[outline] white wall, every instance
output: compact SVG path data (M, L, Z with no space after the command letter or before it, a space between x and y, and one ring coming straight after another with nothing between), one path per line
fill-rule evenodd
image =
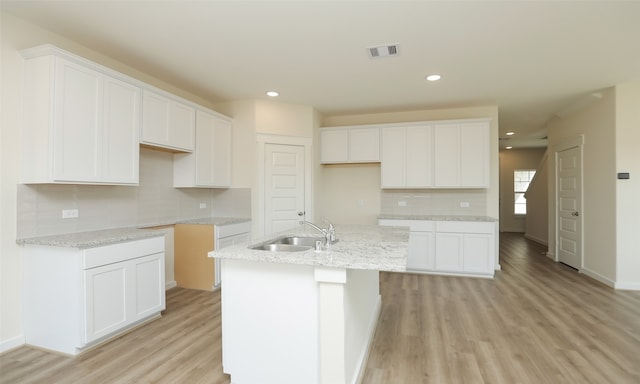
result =
M323 176L322 183L319 187L321 191L319 199L322 203L321 211L323 216L335 223L344 224L368 224L375 225L380 211L381 201L380 178L380 164L375 164L323 165Z
M339 223L360 223L375 224L374 218L380 213L380 206L375 207L374 202L378 200L382 202L381 197L379 167L371 166L343 165L339 166L323 166L324 170L323 185L318 187L321 210L321 214ZM490 187L486 190L474 190L483 201L479 206L482 211L471 213L475 215L484 215L497 218L499 214L498 205L499 187L498 189L498 106L484 106L480 107L422 110L398 112L334 116L324 116L321 126L338 126L368 124L421 121L488 117L492 119L491 124L490 150L491 156L490 164L491 174ZM412 194L412 196L430 194L440 199L441 192L424 190ZM360 200L364 201L363 205L358 204ZM474 200L479 197L471 196ZM392 195L387 198L392 199Z
M640 290L640 158L640 82L636 83L616 86L616 165L616 172L630 172L630 180L616 180L616 237L617 259L617 282L616 287Z
M612 286L616 278L616 184L615 175L616 171L615 160L616 156L615 139L615 95L613 87L602 91L603 99L565 118L553 120L548 127L549 192L549 251L554 258L557 254L556 249L556 210L555 191L556 187L555 174L556 164L555 159L556 147L584 135L583 158L583 209L581 213L583 220L583 251L584 267L583 272Z
M528 211L525 222L525 237L529 239L548 246L548 179L549 175L548 164L548 157L545 152L541 163L537 168L537 172L526 194Z
M514 170L533 169L537 169L545 152L546 148L532 148L528 149L521 149L501 150L499 155L500 161L500 231L507 232L525 232L525 215L514 215L514 203L515 197L513 192L514 184Z

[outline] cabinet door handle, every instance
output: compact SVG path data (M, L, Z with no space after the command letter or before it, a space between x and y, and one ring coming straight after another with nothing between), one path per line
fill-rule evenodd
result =
M305 215L305 212L301 211L299 213L298 211L298 216L300 216L301 217Z
M576 212L572 212L572 216L574 216L578 217L579 216L579 212L575 211Z

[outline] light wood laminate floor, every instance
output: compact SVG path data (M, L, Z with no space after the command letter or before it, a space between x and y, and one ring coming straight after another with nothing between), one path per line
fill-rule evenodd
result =
M546 258L542 247L516 234L502 233L500 243L501 270L493 280L408 274L386 273L381 274L382 310L364 378L363 384L435 383L640 383L640 292L616 291ZM228 383L230 378L221 372L220 293L175 288L167 292L167 308L162 318L80 356L75 359L27 347L22 347L0 355L0 383Z

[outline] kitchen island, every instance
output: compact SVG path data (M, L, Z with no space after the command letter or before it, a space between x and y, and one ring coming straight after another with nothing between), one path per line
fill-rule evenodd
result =
M220 258L222 262L222 312L223 364L224 372L231 375L231 382L235 384L270 383L318 383L327 384L356 383L362 373L381 307L378 276L380 271L405 272L408 249L409 229L404 227L354 226L339 226L336 230L338 242L321 251L280 252L251 249L250 246L285 236L315 237L320 235L317 231L301 226L288 231L209 253L210 257Z

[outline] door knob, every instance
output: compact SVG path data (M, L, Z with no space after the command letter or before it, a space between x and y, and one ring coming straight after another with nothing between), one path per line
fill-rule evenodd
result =
M574 216L578 217L579 216L579 212L575 211L576 212L572 212L572 216Z

